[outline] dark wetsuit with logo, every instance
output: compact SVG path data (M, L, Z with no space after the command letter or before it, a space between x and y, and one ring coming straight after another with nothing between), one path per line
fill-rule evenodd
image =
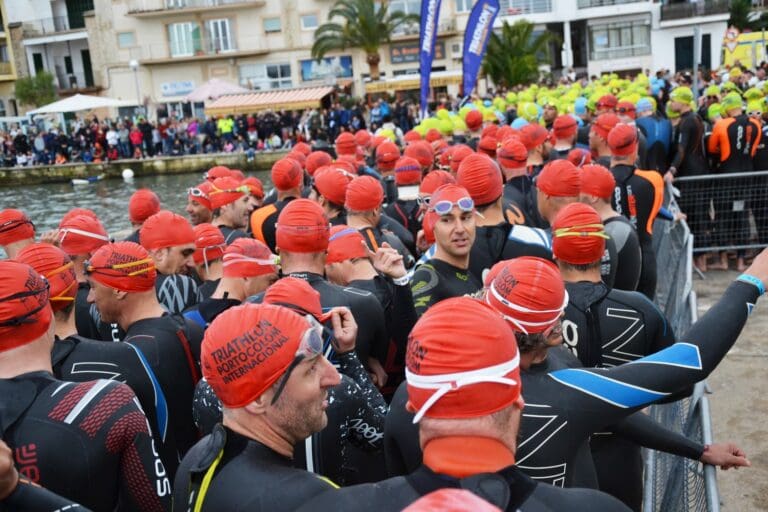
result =
M603 283L578 282L565 284L570 298L563 323L563 342L581 362L585 367L610 367L636 360L664 349L675 343L675 337L666 319L653 303L640 293L608 289ZM639 446L623 438L602 432L592 437L591 446L601 490L608 492L635 510L639 509L642 499L642 472L643 464ZM623 461L617 468L616 461Z
M226 226L217 226L222 234L225 240L225 244L229 245L236 240L240 238L251 238L248 234L243 231L239 229Z
M350 485L381 480L386 477L382 459L384 422L388 407L382 396L372 383L367 373L354 353L337 356L342 382L329 390L329 406L326 412L329 421L326 427L295 447L294 454L294 466L327 477L339 485ZM222 421L221 403L205 380L201 380L196 388L193 406L195 421L203 434L210 434L216 425Z
M180 274L174 274L170 275L158 274L155 284L157 298L161 305L170 313L175 314L180 313L200 302L200 296L198 290L198 285L192 277Z
M68 499L58 495L42 487L32 484L27 479L21 479L15 489L10 495L0 502L0 512L12 512L16 511L33 512L92 512L87 508L82 506Z
M596 486L596 479L588 445L589 436L608 427L614 427L634 412L648 405L668 398L707 377L736 341L758 297L756 286L736 281L726 291L720 300L673 345L652 355L613 368L581 368L578 360L563 347L551 348L546 360L521 373L523 394L526 403L521 424L516 459L516 465L534 479L562 486ZM385 450L389 471L411 470L420 464L421 454L418 443L418 428L411 423L412 416L405 408L404 383L393 398L385 427ZM674 451L680 455L695 456L688 443L682 442ZM649 443L636 437L635 442Z
M434 258L422 264L415 271L411 280L411 287L416 313L420 316L431 306L444 299L472 294L481 289L482 281L467 269L461 269L439 259Z
M202 328L197 324L180 316L167 314L160 317L140 320L131 325L127 330L125 342L137 348L155 375L167 405L167 420L164 431L158 432L158 436L168 445L166 449L177 456L167 462L169 474L174 475L179 461L183 455L200 437L192 419L192 399L195 386L200 378L200 347L203 335Z
M616 249L616 272L614 282L612 287L621 290L632 291L636 290L640 277L642 259L638 236L636 230L629 221L622 214L603 221L606 233L611 237Z
M21 475L55 493L95 510L157 511L170 509L171 494L170 479L156 451L147 420L130 388L121 383L104 380L76 383L60 381L47 372L33 372L0 381L0 394L4 397L0 406L0 424L3 439L12 448L17 469Z
M261 241L267 245L273 253L276 253L276 225L278 217L281 212L289 202L296 198L292 197L288 197L279 201L275 201L272 205L265 202L263 206L257 209L251 214L250 223L251 232L254 238Z
M521 209L525 220L525 225L532 227L546 227L546 223L541 217L536 204L536 189L529 174L508 179L504 185L503 192L505 200L511 201Z
M552 260L551 237L547 231L522 225L512 225L506 222L495 226L478 226L476 230L475 239L470 253L469 270L474 277L482 282L486 272L497 262L521 256L533 256Z
M412 474L392 478L381 482L326 491L299 508L299 512L311 512L321 510L331 510L343 512L364 510L389 511L400 511L421 497L443 488L467 488L504 512L545 512L570 510L612 512L623 512L627 510L619 501L606 494L590 489L563 489L536 482L515 466L510 466L492 474L477 475L463 479L458 479L448 475L436 473L426 466L420 466Z

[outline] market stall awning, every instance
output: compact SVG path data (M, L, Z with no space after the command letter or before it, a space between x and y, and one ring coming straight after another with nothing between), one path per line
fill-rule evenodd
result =
M131 101L121 100L105 97L76 94L76 95L60 100L38 108L27 113L31 115L51 113L58 113L75 112L93 110L99 108L110 107L135 106L137 101Z
M186 101L195 102L204 102L210 100L214 100L224 95L233 94L250 93L248 89L224 80L214 78L197 87L185 97Z
M205 109L206 115L221 115L241 113L248 113L266 110L298 110L317 107L321 107L321 100L334 91L333 87L323 86L307 88L275 90L226 95L219 98L208 105Z
M396 76L385 80L365 83L365 93L371 93L400 91L418 89L420 88L420 74L408 74ZM452 84L461 84L464 75L459 71L437 71L431 73L430 80L430 87L443 87Z

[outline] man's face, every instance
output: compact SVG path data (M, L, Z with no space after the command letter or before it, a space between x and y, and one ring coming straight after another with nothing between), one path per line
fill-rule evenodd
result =
M274 405L269 408L268 413L272 422L288 435L291 440L298 442L323 429L327 424L328 390L340 383L340 376L332 364L321 354L310 359L306 359L300 362L290 374L281 394Z
M351 274L351 270L353 266L352 260L345 260L345 261L326 264L325 269L327 279L334 284L341 286L347 286L349 282L349 277Z
M177 274L187 274L196 267L192 256L195 250L195 245L193 243L183 245L175 246L158 250L153 255L157 269L160 273L168 275Z
M257 209L262 206L263 200L251 194L247 194L247 199L249 211L248 212L248 218L250 218L250 214Z
M547 195L537 188L536 192L537 196L537 205L539 212L544 219L548 219L550 212L549 197Z
M106 323L113 323L117 321L121 304L118 300L114 289L99 283L94 280L89 278L87 281L90 287L87 297L88 304L94 304L99 312L102 321Z
M434 233L436 242L441 249L451 256L459 258L464 257L469 254L475 238L475 211L465 212L454 206L449 213L440 217L437 221L434 227Z
M222 207L222 211L225 215L231 224L231 227L238 228L245 228L247 225L249 220L250 208L249 194L247 194L242 196L242 197L231 203Z
M545 105L542 114L542 118L548 123L554 121L558 114L556 107L552 105Z
M189 216L191 224L196 225L203 223L210 222L212 218L212 212L198 202L192 199L189 199L187 204L185 210Z
M278 280L278 276L276 272L269 272L271 273L253 277L245 278L244 286L244 290L247 297L259 294L264 291L272 284Z

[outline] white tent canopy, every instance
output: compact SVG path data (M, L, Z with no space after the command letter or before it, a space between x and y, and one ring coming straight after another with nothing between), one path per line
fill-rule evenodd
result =
M250 90L240 86L224 80L213 78L195 89L186 96L185 100L189 102L204 102L210 100L214 100L221 96L229 94L244 93L251 92Z
M131 106L136 105L136 101L131 101L121 100L105 97L76 94L76 95L60 100L31 111L27 114L32 115L52 113L60 113L86 111L99 108Z

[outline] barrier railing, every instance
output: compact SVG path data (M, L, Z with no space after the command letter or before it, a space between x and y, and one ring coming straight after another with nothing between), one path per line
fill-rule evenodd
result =
M694 511L719 512L719 501L715 468L698 462L651 450L644 450L645 476L643 512L659 512ZM673 329L679 335L686 331L697 319L697 300L692 285L693 238L685 221L672 223L658 220L654 226L654 242L657 261L664 263L658 266L657 304L670 322ZM655 405L649 408L648 413L666 427L704 444L712 443L711 425L708 400L706 396L706 382L696 384L690 397L670 404ZM672 211L679 210L676 202L668 196L667 203Z
M680 206L688 217L688 224L695 237L694 252L739 250L768 246L768 170L759 172L716 174L678 178L673 183L681 191Z

